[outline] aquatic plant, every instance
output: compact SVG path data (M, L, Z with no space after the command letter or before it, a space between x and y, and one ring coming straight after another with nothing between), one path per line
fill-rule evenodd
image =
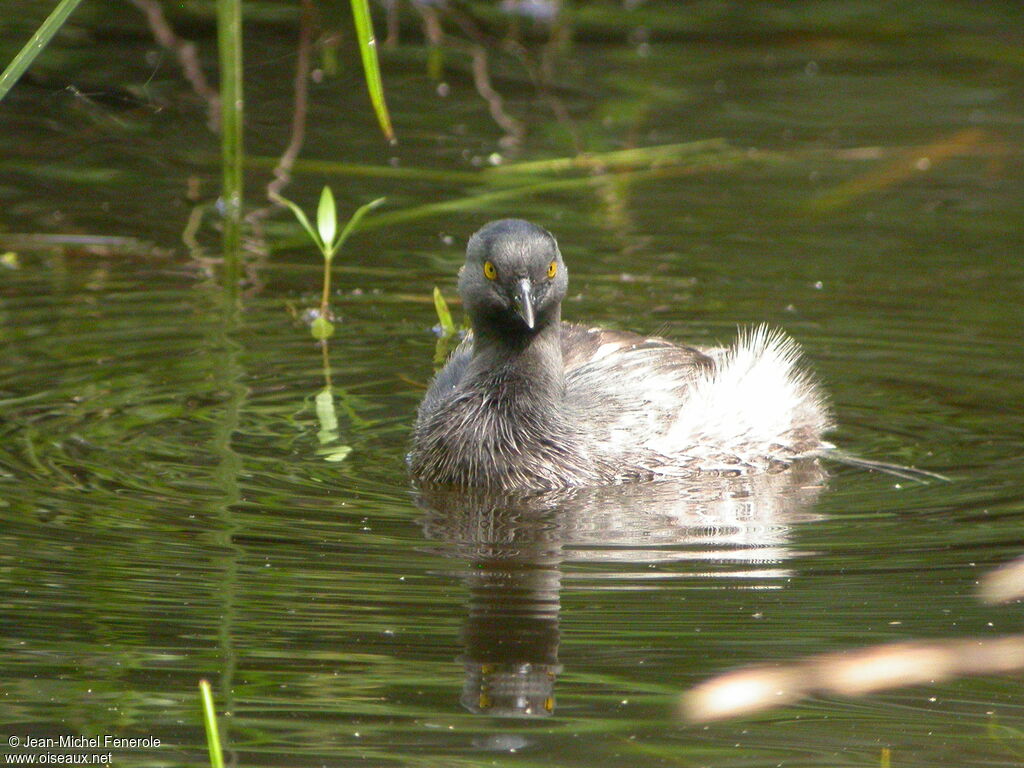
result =
M220 110L223 215L224 283L233 291L236 287L240 276L244 198L244 129L242 0L216 0L220 82L220 92L217 100ZM395 135L384 99L383 87L368 0L350 0L357 40L370 100L384 134L390 142L395 143ZM83 0L61 0L53 11L0 75L0 100L11 89Z
M61 0L56 7L5 69L0 78L0 100L4 97L42 51L82 0Z
M224 768L224 763L218 727L210 683L204 679L199 681L204 719L204 726L207 739L211 768Z
M433 290L433 299L436 312L438 316L440 330L443 337L450 337L456 333L456 327L453 320L451 312L445 299L439 288L436 285Z
M385 101L376 46L376 40L373 30L368 0L350 0L352 9L357 39L364 71L364 75L371 102L382 131L390 143L395 143L396 139Z
M318 314L311 324L312 335L318 340L330 338L334 333L329 304L331 277L331 264L335 255L358 225L365 214L383 203L385 198L378 198L358 208L339 232L339 224L335 198L329 186L325 186L322 190L317 210L317 222L315 228L307 216L297 204L279 195L275 194L273 199L290 209L322 254L324 261L324 268L321 301Z

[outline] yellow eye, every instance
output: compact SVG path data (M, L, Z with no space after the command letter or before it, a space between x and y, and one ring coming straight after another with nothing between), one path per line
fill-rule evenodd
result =
M485 261L483 267L483 271L486 278L493 281L497 278L497 270L493 263L489 261Z
M548 266L547 273L548 278L554 278L557 273L557 262L552 260Z

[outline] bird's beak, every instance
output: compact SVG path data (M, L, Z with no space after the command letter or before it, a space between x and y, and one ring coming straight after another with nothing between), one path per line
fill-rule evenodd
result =
M535 324L533 287L529 278L522 278L516 284L514 299L517 312L528 328L532 330Z

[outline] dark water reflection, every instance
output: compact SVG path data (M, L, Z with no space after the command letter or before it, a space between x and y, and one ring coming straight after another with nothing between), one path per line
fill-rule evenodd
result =
M137 22L99 2L80 5L82 27L100 18L106 32L62 38L45 67L0 103L0 694L0 725L26 735L157 735L166 747L116 754L114 766L202 765L206 758L195 683L213 680L227 740L239 765L510 766L878 766L883 746L900 767L1021 765L1024 706L1019 680L986 676L852 700L814 698L769 714L702 728L671 719L677 692L732 668L884 642L1019 633L1020 606L984 607L975 598L978 576L1024 549L1024 261L1024 146L1018 4L913 3L911 20L864 29L870 4L793 4L771 13L781 30L768 35L752 9L694 27L706 4L635 3L643 14L686 5L675 27L646 35L579 37L559 71L557 93L588 151L722 138L745 162L673 175L592 178L585 185L493 199L356 234L336 260L334 307L340 318L326 360L298 318L318 301L320 267L284 215L267 220L268 256L235 312L207 273L220 238L208 208L196 250L181 243L193 216L218 186L217 137L205 130L206 113ZM632 486L517 502L413 493L404 468L409 426L433 364L433 284L450 297L465 238L488 218L533 217L557 234L573 279L565 318L714 344L759 321L786 327L831 395L839 427L830 439L852 454L943 472L952 482L919 484L850 467L809 465L754 480L720 479L705 486ZM490 163L572 156L574 145L513 58L495 54L494 85L527 130L516 154L507 151L463 57L446 61L447 96L425 74L426 49L412 38L385 56L385 82L402 141L396 149L380 143L353 66L315 86L304 158L440 172L429 180L300 172L288 194L308 206L330 181L344 210L386 193L390 212L495 191L475 175ZM249 151L272 156L287 143L295 28L268 23L250 30ZM93 235L136 238L158 247L81 247ZM329 381L338 427L326 431L317 404ZM132 85L142 104L99 97L112 83ZM49 9L17 0L12 26ZM213 35L201 25L193 34L212 62ZM262 166L250 172L252 201L269 174ZM546 717L494 717L547 706ZM10 235L70 236L56 245Z
M426 538L446 544L440 554L466 562L467 569L461 574L469 593L468 616L462 633L464 677L462 704L472 712L503 716L548 715L554 711L556 677L562 668L558 661L562 563L625 564L626 572L603 571L604 579L626 578L640 564L701 563L700 574L755 580L784 579L790 572L781 566L796 553L789 546L792 525L816 519L810 509L825 486L826 474L816 462L804 462L784 471L752 477L705 477L686 482L663 482L549 492L516 499L504 494L422 490L416 500L426 513L422 522ZM675 578L686 572L663 574Z

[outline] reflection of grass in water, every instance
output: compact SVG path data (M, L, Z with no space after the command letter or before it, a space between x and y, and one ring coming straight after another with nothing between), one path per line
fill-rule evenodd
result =
M501 165L474 172L395 166L360 164L319 159L311 160L296 160L294 167L297 171L346 177L363 177L444 183L484 185L498 187L519 186L536 181L537 176L575 171L597 173L686 166L696 170L705 167L738 164L751 156L749 152L732 147L723 139L716 138L681 143L599 152L592 152L566 157ZM276 158L249 156L245 162L254 167L273 167L277 162ZM769 152L755 155L762 159L769 159ZM194 162L203 162L203 157L196 157Z
M1021 729L1002 724L997 721L996 716L991 714L986 727L986 734L990 740L995 741L1011 755L1018 760L1024 759L1024 733Z
M731 169L749 165L778 162L780 156L766 152L752 152L735 148L720 139L589 155L523 164L527 171L522 173L519 166L511 166L509 171L487 170L472 178L491 190L407 208L369 217L360 225L360 229L373 229L398 223L465 211L484 210L492 205L535 195L601 187L610 180L625 182L641 182L697 173ZM317 170L344 176L352 174L367 175L374 173L373 166L355 167L349 164L334 164L320 162ZM408 178L419 178L422 170L382 169L389 176L398 177L409 172ZM570 168L587 172L582 175L565 178L564 171ZM278 249L296 244L291 240L277 244ZM550 179L544 177L551 172L563 177ZM458 173L457 180L462 181L468 174ZM510 186L509 179L516 182Z
M942 137L925 146L908 150L881 166L831 188L809 200L805 208L813 214L826 214L834 210L845 208L868 194L882 191L902 183L913 177L927 172L948 159L976 151L978 147L993 144L981 129L972 128L959 131L952 135ZM993 146L990 151L997 152L999 147Z

